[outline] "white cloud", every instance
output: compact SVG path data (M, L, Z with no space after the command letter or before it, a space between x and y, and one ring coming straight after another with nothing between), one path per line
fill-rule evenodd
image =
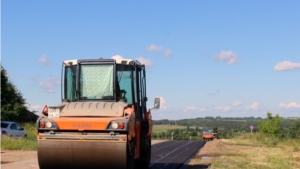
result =
M192 106L188 106L182 111L186 112L191 111L195 111L204 112L208 110L205 108L199 108Z
M148 68L153 66L154 64L151 60L143 58L144 57L139 57L135 59L137 60L142 64L144 64L147 68L148 66Z
M120 55L115 55L110 58L117 60L125 59Z
M226 111L224 112L231 110L231 107L229 106L225 106L227 107L224 107L223 111Z
M151 45L146 47L146 50L150 52L153 51L159 52L163 54L163 56L167 58L172 57L172 51L170 49L162 47L163 46L159 46L152 44Z
M171 57L172 55L172 51L169 49L165 49L165 53L164 56L167 57Z
M143 64L148 68L154 66L154 63L150 60L142 57L139 57L135 59L137 60L142 64ZM115 55L110 58L117 60L120 60L125 59L120 55Z
M239 101L234 101L236 102L232 103L232 106L236 107L242 105L243 103Z
M155 51L159 52L163 49L162 48L161 46L157 46L152 44L152 45L146 47L147 51Z
M160 109L167 109L166 102L163 97L159 97L160 99Z
M274 70L279 71L284 71L288 70L299 69L300 67L300 63L297 63L293 62L295 63L288 61L285 61L277 63L274 67Z
M215 109L219 111L223 111L226 112L230 110L231 110L231 106L224 106L226 107L221 106L217 106Z
M286 106L286 104L282 102L279 104L280 109L281 108L285 108Z
M54 87L60 85L61 83L60 79L57 77L51 78L53 77L50 77L45 80L39 83L39 85L42 89L44 92L49 93L54 93L55 91L54 92Z
M253 102L250 106L250 107L247 108L254 110L258 110L260 106L261 105L257 102Z
M226 63L228 64L234 64L238 62L238 55L234 53L231 51L221 51L220 54L219 54L216 56L217 60L222 61L228 62Z
M51 67L53 64L52 60L49 59L47 55L42 55L38 60L38 62L45 66Z
M28 104L25 106L31 111L36 111L37 113L41 111L42 107L43 106L38 105L34 105Z
M300 103L294 102L288 103L290 104L286 104L282 102L279 104L279 108L289 109L294 108L300 108Z
M197 108L192 106L187 106L187 109L190 110L197 110Z

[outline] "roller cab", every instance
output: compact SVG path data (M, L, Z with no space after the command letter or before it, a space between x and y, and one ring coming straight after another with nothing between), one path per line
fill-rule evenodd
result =
M146 105L147 100L146 93L146 77L145 66L136 61L128 59L101 59L81 60L72 60L64 61L62 65L62 100L60 104L55 106L45 105L37 121L38 153L38 161L41 169L56 168L123 168L132 169L136 164L140 167L148 167L151 155L151 144L152 122L150 109L147 110ZM156 97L154 109L158 109L160 104L160 99Z

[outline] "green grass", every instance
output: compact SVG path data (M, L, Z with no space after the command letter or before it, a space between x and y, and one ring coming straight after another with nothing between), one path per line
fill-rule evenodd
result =
M256 134L250 135L251 134L244 135L234 139L222 139L222 142L226 145L217 150L217 153L223 155L213 160L214 161L212 165L215 168L253 168L257 169L264 168L274 168L278 169L285 168L300 168L300 144L299 140L294 139L280 138L274 138L266 137L257 133ZM230 153L232 151L237 154L233 156Z
M21 138L17 139L13 138L1 138L1 150L37 150L37 134L36 125L32 123L25 123L20 125L26 130L27 134L27 138Z
M239 137L236 139L243 140L249 140L254 142L258 144L262 144L270 146L278 146L291 147L298 151L300 150L300 143L299 139L280 138L268 137L267 137L259 133L256 133L252 134L246 134Z

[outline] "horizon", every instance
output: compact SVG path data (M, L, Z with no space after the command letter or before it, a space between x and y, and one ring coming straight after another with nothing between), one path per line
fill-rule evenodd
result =
M195 119L199 119L212 118L209 116L205 117L198 117L194 118L182 119L176 119L172 120L168 119L161 119L155 120L153 121L166 120L171 121L186 120ZM221 119L233 119L237 118L244 119L248 118L261 119L265 119L268 117L263 118L265 117L221 117ZM281 118L286 119L300 119L300 117L282 117L278 116ZM215 119L217 118L215 117L211 117Z

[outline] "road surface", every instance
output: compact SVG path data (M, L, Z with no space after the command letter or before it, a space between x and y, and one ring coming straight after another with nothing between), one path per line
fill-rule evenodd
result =
M153 140L152 148L152 152L151 163L148 169L179 169L190 157L196 153L198 149L204 145L204 141L161 141ZM14 169L18 168L27 169L39 169L37 158L37 151L19 151L14 154L10 155L12 159L13 158L17 159L13 162L8 162L4 161L7 155L14 151L5 151L1 152L1 162L1 169Z
M149 167L151 169L178 169L183 166L183 164L199 150L205 143L204 141L165 141L167 142L163 142L156 144L152 145L152 150L151 163Z

